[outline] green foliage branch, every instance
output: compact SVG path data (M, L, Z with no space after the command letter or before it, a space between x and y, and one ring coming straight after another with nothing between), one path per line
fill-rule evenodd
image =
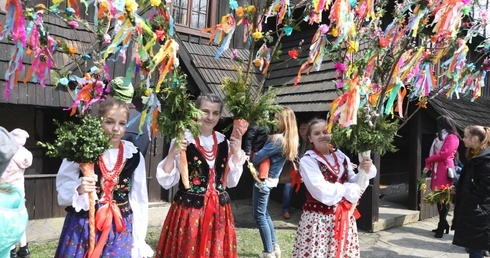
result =
M394 139L397 135L398 125L398 120L391 120L387 117L382 117L376 116L376 112L367 106L358 110L358 123L347 127L343 127L337 123L332 127L332 140L339 147L347 150L353 153L358 153L370 150L375 153L379 152L382 156L387 152L395 152L397 150L393 143Z
M202 115L202 111L197 108L186 88L187 80L187 76L184 74L174 74L174 78L165 80L163 89L157 95L161 103L161 111L157 118L159 131L166 136L166 141L168 142L172 139L176 138L180 140L183 139L184 132L187 128L196 137L200 132L198 120Z
M77 123L70 121L65 122L61 124L59 121L54 120L54 123L59 127L55 130L56 140L52 143L43 142L39 141L37 144L46 149L46 155L50 157L59 158L65 158L69 161L80 163L95 163L105 150L111 148L111 144L109 142L112 137L103 132L102 125L103 118L95 117L96 116L86 115L81 119L81 123Z

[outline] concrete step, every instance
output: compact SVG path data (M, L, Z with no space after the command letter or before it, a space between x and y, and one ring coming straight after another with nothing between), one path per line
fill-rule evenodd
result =
M400 208L392 207L379 207L379 220L373 224L373 232L377 232L392 228L401 226L419 221L420 211L409 210Z

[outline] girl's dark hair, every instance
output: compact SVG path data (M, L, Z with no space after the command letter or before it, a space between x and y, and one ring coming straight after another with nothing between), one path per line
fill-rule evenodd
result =
M220 113L222 113L223 108L224 104L222 99L218 96L214 94L201 94L196 100L196 104L197 108L201 108L202 102L204 101L208 101L212 103L218 103L220 106Z
M98 111L97 113L99 117L104 117L108 111L114 107L116 107L124 109L126 113L127 119L129 119L129 112L130 114L129 108L126 102L122 101L123 100L116 99L110 96L107 97L107 98L98 105Z
M448 134L454 134L458 136L458 138L461 138L459 134L455 123L453 119L448 116L444 115L441 115L436 119L438 131L437 135L440 141L441 140L442 142L442 130L446 130Z

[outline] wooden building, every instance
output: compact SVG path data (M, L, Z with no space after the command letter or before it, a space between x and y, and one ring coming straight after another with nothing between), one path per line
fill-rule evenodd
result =
M73 103L73 93L65 89L48 85L44 88L31 82L26 83L20 82L7 100L3 94L5 89L4 78L0 77L0 125L9 130L19 127L29 132L30 136L25 146L34 154L34 163L26 172L26 196L30 219L35 219L64 216L63 207L57 206L55 183L55 177L61 160L47 158L36 142L54 140L54 119L61 121L72 119L64 109ZM409 204L406 209L418 210L420 203L419 195L415 188L415 182L421 170L435 131L435 118L446 111L457 121L460 128L472 123L490 125L488 112L490 105L488 99L482 98L472 103L467 100L448 100L438 97L427 109L421 112L398 133L402 136L395 141L399 152L375 158L379 172L364 195L361 206L363 216L359 222L359 226L369 230L378 217L379 184L409 183ZM187 1L173 1L173 15L175 19L180 61L183 71L189 75L188 90L192 95L197 96L202 92L223 95L219 86L223 77L237 77L232 61L228 59L231 50L225 51L219 60L214 58L218 47L207 45L210 36L200 31L215 24L228 10L228 1L220 0L199 1L189 0ZM266 82L268 86L278 87L277 102L294 110L299 121L307 121L314 117L325 118L329 109L329 103L337 97L337 91L333 82L335 70L331 61L325 58L319 71L314 70L307 74L303 74L301 83L294 88L293 83L300 65L298 62L287 62L275 67ZM170 201L174 191L166 191L159 186L154 177L156 164L163 159L168 148L163 136L157 135L154 139L146 156L147 173L150 201ZM91 34L67 29L58 18L46 16L44 20L50 26L52 34L61 37L82 49L87 49L92 41ZM301 33L295 33L283 39L282 44L284 50L300 46L305 50L300 58L304 58L307 54L311 39L316 30L316 26L302 24ZM228 190L232 198L250 198L253 179L249 174L244 174L237 188ZM7 38L0 42L0 64L5 65L9 61L13 45ZM113 77L124 75L125 65L118 64L111 67ZM224 112L225 119L218 126L218 130L222 129L231 122L230 113ZM435 213L428 206L421 219L432 217ZM243 43L238 39L230 45L230 49L243 47ZM239 50L240 59L246 60L249 55L248 50ZM281 58L276 64L287 59L287 51L283 51ZM258 70L253 81L258 81L263 77ZM30 60L25 60L26 70L29 66ZM0 13L0 20L4 18L4 14ZM51 4L44 0L46 7ZM141 13L144 18L149 13ZM296 10L298 16L302 10ZM486 95L490 92L487 86Z

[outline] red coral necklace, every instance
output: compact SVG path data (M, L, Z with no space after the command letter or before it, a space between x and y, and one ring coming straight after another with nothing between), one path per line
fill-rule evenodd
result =
M107 168L103 159L101 155L99 158L98 165L99 165L101 172L105 182L113 182L119 175L120 174L122 165L123 165L124 147L122 142L119 143L117 161L112 170L107 169Z
M206 160L211 161L212 161L215 159L217 151L218 144L217 143L217 137L215 131L212 132L213 140L213 146L211 150L209 151L208 151L203 147L201 146L199 137L195 137L196 147L197 145L198 150Z
M338 158L334 151L331 148L329 151L332 156L333 156L335 162L336 163L332 165L325 156L321 152L316 149L313 149L314 152L321 158L326 162L329 168L334 174L338 175L340 171L340 166L338 160Z

